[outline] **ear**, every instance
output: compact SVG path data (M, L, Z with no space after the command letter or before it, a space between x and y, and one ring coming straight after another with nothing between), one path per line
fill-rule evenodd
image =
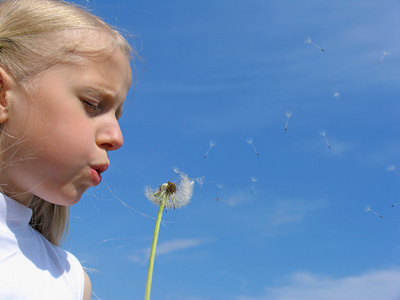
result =
M12 83L12 79L3 68L0 67L0 123L4 123L8 119L9 115L9 111L7 97L7 92L9 88Z

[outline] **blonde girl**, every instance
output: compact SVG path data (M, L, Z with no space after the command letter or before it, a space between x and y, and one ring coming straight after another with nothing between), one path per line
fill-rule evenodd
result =
M85 190L100 183L102 174L109 166L108 152L122 147L123 139L118 120L121 115L123 104L132 80L130 64L132 50L126 40L115 30L97 17L72 4L57 0L5 0L0 3L0 299L58 300L63 299L90 299L91 289L90 281L79 262L73 255L59 247L68 226L69 206L78 202Z

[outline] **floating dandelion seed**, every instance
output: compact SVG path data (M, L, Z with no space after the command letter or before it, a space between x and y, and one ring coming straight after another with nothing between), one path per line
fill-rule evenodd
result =
M204 183L203 184L204 176L201 177L197 178L194 178L195 181L202 187Z
M386 169L386 171L390 172L395 171L396 167L396 165L389 165Z
M378 64L380 64L385 56L388 55L389 55L389 53L384 51L383 50L383 55L379 61Z
M252 138L249 138L246 142L250 144L252 147L254 151L257 155L258 157L259 155L259 154L255 148L253 144L253 142Z
M286 122L285 131L287 131L289 118L292 116L292 112L290 111L286 111L285 113L287 118Z
M215 200L219 202L224 202L229 204L230 205L234 206L234 203L232 201L222 200L220 197L220 195L219 190L217 196ZM224 187L221 184L217 184L218 189L220 190Z
M331 148L331 147L326 137L326 131L321 131L320 134L321 135L324 137L325 141L329 148L330 150Z
M339 97L340 95L340 94L337 89L336 80L334 81L335 87L334 97Z
M251 194L253 194L254 186L255 182L259 181L258 180L257 178L253 177L250 178L252 182Z
M308 43L310 43L322 51L324 52L326 51L314 43L312 41L310 37L308 37L310 36L306 37L305 41L306 45Z
M366 212L370 212L381 218L384 218L382 217L384 216L380 215L374 211L372 210L371 209L368 205L365 209Z
M394 204L390 207L394 207L398 205L399 203L400 205L400 202Z
M218 201L222 200L220 198L220 194L218 190L217 197L215 200ZM224 187L220 184L217 184L217 188L220 190Z
M145 188L145 194L147 198L155 204L159 205L159 209L156 222L150 256L146 287L145 296L145 300L150 300L150 296L153 270L155 254L161 220L164 208L178 208L186 206L189 203L192 196L194 181L190 180L189 177L181 172L176 168L174 168L174 172L180 173L180 182L178 186L173 182L163 183L159 188L154 190L148 187Z
M208 154L211 149L211 148L215 146L215 143L212 141L209 142L210 146L203 158L204 160L206 158Z

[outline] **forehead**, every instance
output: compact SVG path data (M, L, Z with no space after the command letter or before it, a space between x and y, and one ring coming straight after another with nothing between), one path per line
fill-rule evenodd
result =
M76 62L65 66L72 77L71 79L76 78L74 81L74 85L99 91L116 97L120 94L125 96L132 82L132 75L129 58L119 49L116 49L112 51L105 51L95 56L80 56Z
M90 83L95 84L95 83L99 84L101 89L107 89L111 91L115 89L125 91L127 92L132 82L132 74L129 59L121 50L117 49L113 51L107 51L98 55L89 57L83 56L75 63L71 65L71 72L75 72L75 75L80 78L82 84Z

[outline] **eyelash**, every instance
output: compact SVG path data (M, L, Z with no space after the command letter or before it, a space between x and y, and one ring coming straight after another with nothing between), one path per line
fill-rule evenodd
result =
M96 112L100 111L100 107L97 105L92 104L92 102L84 99L82 99L82 101L85 107L92 112Z

